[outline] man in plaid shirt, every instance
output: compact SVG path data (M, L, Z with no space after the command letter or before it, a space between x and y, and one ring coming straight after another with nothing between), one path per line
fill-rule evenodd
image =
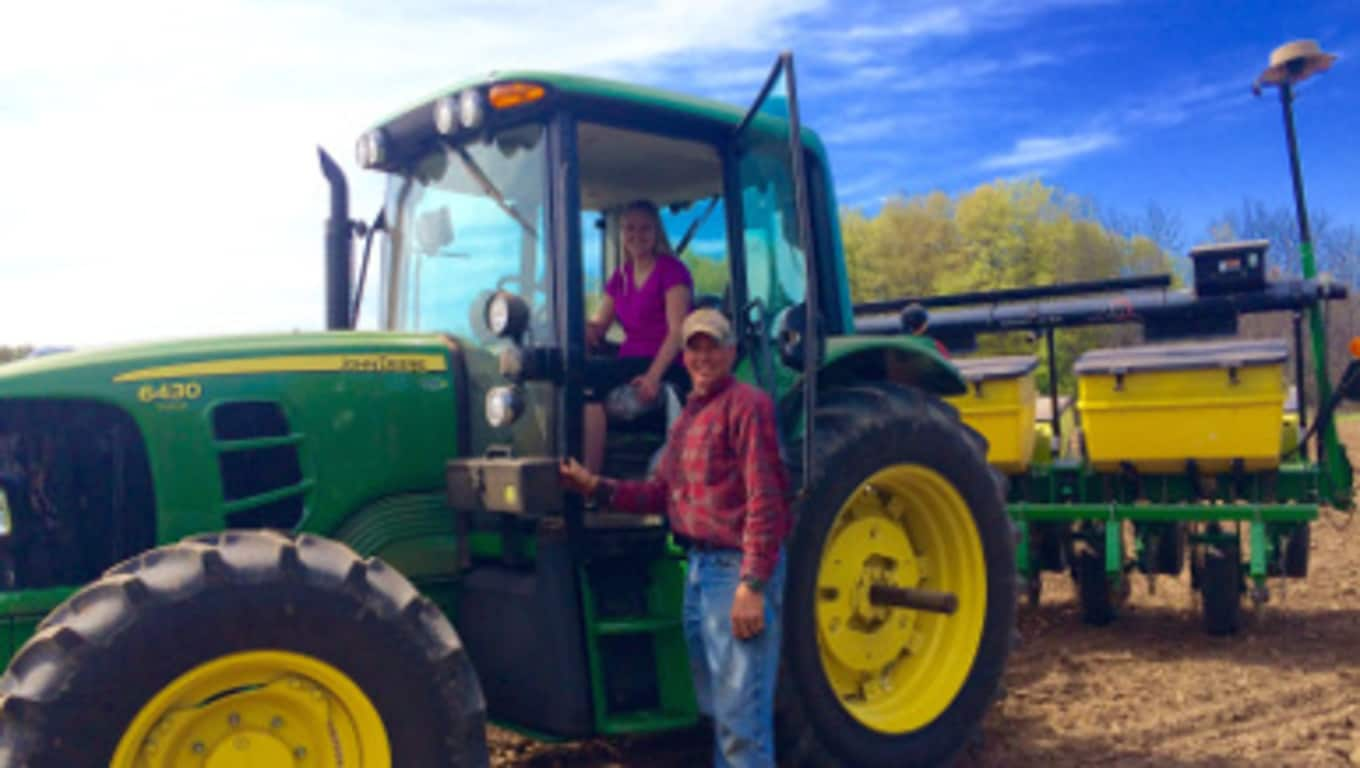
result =
M710 308L693 311L682 324L683 362L694 385L682 414L673 426L656 472L645 481L624 481L598 477L570 459L560 469L564 485L617 510L645 514L667 511L675 538L689 550L684 606L685 632L699 707L715 719L715 766L774 766L773 701L776 686L785 565L782 544L790 529L789 482L780 455L774 407L769 395L732 378L737 345L730 325L722 314Z

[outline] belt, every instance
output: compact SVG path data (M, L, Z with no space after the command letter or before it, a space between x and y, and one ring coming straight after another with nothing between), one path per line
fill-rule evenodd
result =
M739 548L702 540L694 539L672 531L672 537L678 547L686 551L711 552L736 552L741 551Z

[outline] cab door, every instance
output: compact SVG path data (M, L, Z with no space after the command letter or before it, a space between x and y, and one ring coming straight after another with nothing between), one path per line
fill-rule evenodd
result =
M804 169L796 86L792 53L781 54L735 134L735 151L739 205L738 230L743 278L737 318L746 354L741 367L781 405L798 391L803 395L798 423L810 424L810 412L815 403L815 391L800 386L799 369L816 370L817 344L800 345L799 363L792 368L784 364L777 353L781 329L815 327L806 320L817 316L816 286L807 185ZM800 429L794 424L780 424L786 441Z

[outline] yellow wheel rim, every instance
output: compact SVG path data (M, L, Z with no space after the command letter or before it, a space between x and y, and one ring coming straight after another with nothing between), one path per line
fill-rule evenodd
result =
M299 768L342 765L351 768L391 768L391 755L386 731L376 709L357 685L343 672L312 657L284 651L251 651L221 657L188 671L161 690L136 715L117 746L110 768L167 768L183 766L210 768Z
M980 644L986 610L987 573L980 537L968 506L952 484L934 470L918 465L897 465L872 474L842 505L827 535L819 565L815 609L821 665L829 683L846 711L867 727L888 734L908 733L928 725L945 711L967 680ZM868 599L869 587L878 584L949 592L958 596L958 611L947 615L872 605Z

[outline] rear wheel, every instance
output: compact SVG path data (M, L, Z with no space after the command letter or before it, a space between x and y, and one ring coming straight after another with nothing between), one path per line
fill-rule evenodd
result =
M15 657L0 686L0 763L33 767L84 765L138 768L185 765L341 765L359 767L486 765L483 701L473 668L447 619L398 573L376 559L363 561L337 542L306 536L295 540L268 532L238 531L196 539L154 550L114 568L56 609Z
M777 718L781 762L794 765L914 766L943 764L965 746L997 691L1008 651L1015 613L1014 542L999 486L985 460L986 442L959 421L954 409L918 391L882 384L829 392L817 416L816 471L809 494L795 509L797 524L790 543L791 564L786 596L785 643ZM951 614L886 606L874 588L907 588L956 595L958 609Z

